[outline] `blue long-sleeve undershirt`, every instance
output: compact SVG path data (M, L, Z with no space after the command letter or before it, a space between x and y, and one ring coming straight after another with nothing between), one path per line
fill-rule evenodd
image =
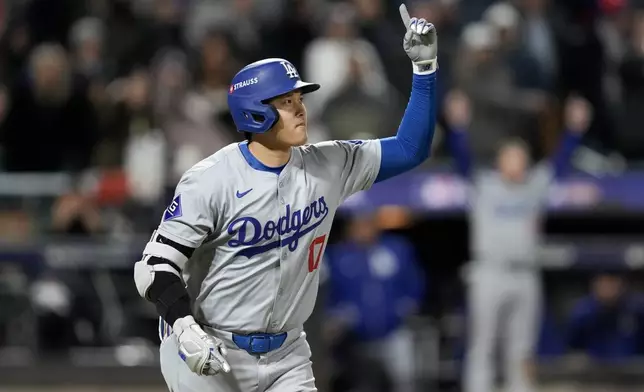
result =
M413 79L411 96L397 133L394 137L380 139L381 147L381 163L379 173L375 182L380 182L410 170L419 165L429 157L434 132L436 117L436 72L428 75L420 75L414 74Z
M462 130L452 130L448 136L448 144L454 158L456 168L459 174L465 177L469 178L471 174L472 160L468 145L466 132ZM573 153L580 143L581 139L580 135L567 130L564 132L564 136L556 152L550 159L554 172L556 178L560 178L565 175L570 165L570 160Z

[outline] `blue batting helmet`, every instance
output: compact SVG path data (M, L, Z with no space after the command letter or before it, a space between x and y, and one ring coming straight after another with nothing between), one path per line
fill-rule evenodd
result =
M318 90L320 85L301 81L298 71L289 61L277 58L271 58L249 64L235 75L228 92L228 105L237 129L241 132L264 133L270 130L279 119L278 111L266 102L269 100L298 89L304 94Z

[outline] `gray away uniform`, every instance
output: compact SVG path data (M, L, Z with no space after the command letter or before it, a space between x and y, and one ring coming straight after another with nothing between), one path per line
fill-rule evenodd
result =
M493 367L496 344L498 340L503 344L506 367L505 375L509 392L524 392L530 390L524 367L525 360L531 357L538 330L541 293L537 262L541 237L541 216L544 210L553 173L549 165L544 163L532 170L525 183L511 184L504 182L496 172L484 172L474 176L470 192L471 215L470 220L473 258L468 278L469 329L467 361L464 386L466 392L491 392L495 373Z
M292 149L291 158L280 174L253 168L244 157L238 144L229 145L196 165L185 173L177 187L174 200L156 232L176 242L196 249L183 270L183 275L192 304L193 315L205 331L222 339L228 348L231 373L212 376L199 376L191 372L178 355L177 340L166 323L161 321L161 369L169 388L174 392L190 392L315 391L309 349L302 326L312 312L318 291L319 266L336 210L342 201L354 193L368 188L374 183L380 168L381 142L374 140L361 142L326 142ZM285 343L278 349L263 355L252 355L236 346L232 340L232 333L244 334L288 332Z

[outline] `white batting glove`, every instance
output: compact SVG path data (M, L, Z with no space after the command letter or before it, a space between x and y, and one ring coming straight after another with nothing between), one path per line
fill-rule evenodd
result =
M407 30L403 40L403 48L412 61L414 68L414 73L423 75L434 73L437 68L437 35L436 30L433 24L428 22L424 19L410 18L407 8L405 4L401 4L399 9L402 20Z
M219 339L206 333L195 321L192 316L187 316L176 320L173 326L173 333L177 336L179 344L179 355L187 365L191 371L199 375L215 375L222 371L226 373L230 372L230 367L225 358L227 351L223 342Z

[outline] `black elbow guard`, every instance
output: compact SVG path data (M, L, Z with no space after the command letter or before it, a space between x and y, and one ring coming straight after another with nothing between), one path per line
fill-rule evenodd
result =
M187 316L191 314L189 296L182 280L174 274L166 272L158 272L148 292L148 298L154 303L159 314L171 327L177 319Z

